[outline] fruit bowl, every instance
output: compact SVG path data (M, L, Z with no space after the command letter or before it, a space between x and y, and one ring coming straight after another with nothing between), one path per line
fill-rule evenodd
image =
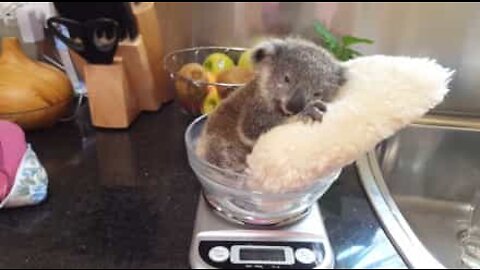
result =
M175 85L176 95L176 99L179 103L184 111L195 116L202 114L207 113L209 109L215 107L220 100L228 96L232 91L246 84L244 83L229 83L217 82L214 74L210 74L203 76L205 74L199 74L199 79L192 79L181 74L182 68L189 64L196 63L197 68L203 64L207 58L213 54L220 53L224 54L230 58L234 63L238 63L241 56L248 49L242 48L218 47L197 47L174 51L168 54L164 60L164 67L170 75Z

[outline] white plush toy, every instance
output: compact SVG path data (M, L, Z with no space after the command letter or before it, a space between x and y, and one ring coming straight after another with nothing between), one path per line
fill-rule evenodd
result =
M448 87L453 71L443 67L432 60L415 58L386 56L379 55L362 57L346 62L347 72L347 83L343 86L337 99L329 105L321 123L312 123L294 122L276 127L259 138L247 160L251 176L248 185L254 189L272 192L284 192L298 189L307 186L338 169L353 162L380 142L422 116L439 103L449 91Z

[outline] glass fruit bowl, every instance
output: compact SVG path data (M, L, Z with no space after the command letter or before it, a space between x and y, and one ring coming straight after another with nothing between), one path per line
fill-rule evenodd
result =
M214 74L211 74L196 80L185 76L180 72L185 65L195 63L202 66L206 58L215 53L221 53L227 55L233 62L235 66L238 63L241 56L247 49L241 48L217 47L196 47L174 51L168 54L164 60L164 67L170 75L175 85L176 100L181 106L184 111L190 114L198 116L204 113L203 109L208 95L213 90L218 92L219 100L223 99L236 89L246 84L244 83L226 83L218 82Z
M204 124L206 120L206 116L200 116L190 124L185 134L185 139L189 163L201 184L203 189L203 195L208 203L217 213L231 221L238 223L252 225L280 226L285 225L300 219L309 213L310 208L328 189L340 175L341 170L336 171L327 177L314 181L312 185L302 189L284 193L270 193L252 190L247 187L248 176L220 168L201 159L196 152L196 145Z

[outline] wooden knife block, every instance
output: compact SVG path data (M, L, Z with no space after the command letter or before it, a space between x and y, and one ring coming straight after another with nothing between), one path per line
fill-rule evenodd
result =
M114 63L109 65L102 65L86 64L84 67L85 82L88 90L88 98L92 122L95 127L108 128L128 128L133 121L139 114L140 111L137 105L137 98L135 93L130 86L129 80L125 68L125 62L120 58L115 58Z
M77 65L83 67L83 71L88 92L91 115L93 125L97 127L108 128L128 128L133 121L138 115L140 111L157 111L161 106L163 102L163 97L161 92L156 85L155 80L154 72L152 72L145 46L141 34L134 41L123 41L119 44L113 65L94 65L86 63L80 59L76 59Z
M174 92L172 87L168 87L169 81L169 77L167 72L163 66L163 59L165 55L164 40L164 35L162 31L155 6L155 2L138 2L134 4L132 2L132 9L136 18L139 32L142 36L149 62L150 68L154 76L154 80L155 86L161 97L162 102L167 102L172 100L174 96Z
M122 57L130 85L130 87L137 97L138 105L141 110L148 111L157 111L161 106L163 102L161 89L155 84L155 75L151 68L150 62L142 36L138 35L136 39L132 41L122 41L119 45L115 56Z

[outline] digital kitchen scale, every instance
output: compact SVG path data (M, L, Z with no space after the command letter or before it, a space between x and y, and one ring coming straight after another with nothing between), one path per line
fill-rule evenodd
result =
M190 249L190 264L193 269L275 269L305 269L334 268L334 258L332 249L327 236L318 204L314 204L310 212L306 217L291 225L279 228L261 227L251 227L230 222L216 214L213 209L209 207L202 196L200 196L197 212L194 232Z

